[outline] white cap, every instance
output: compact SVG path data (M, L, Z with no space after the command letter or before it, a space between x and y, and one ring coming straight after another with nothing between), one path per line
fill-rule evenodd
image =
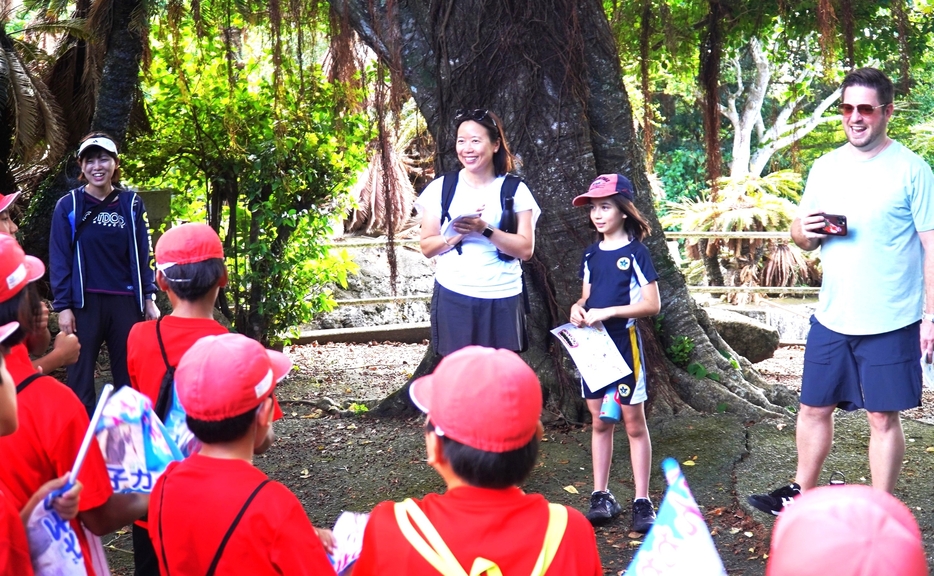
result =
M78 157L81 157L82 153L88 148L92 146L100 147L116 156L118 152L116 144L109 138L105 136L97 136L88 139L81 143L77 153Z

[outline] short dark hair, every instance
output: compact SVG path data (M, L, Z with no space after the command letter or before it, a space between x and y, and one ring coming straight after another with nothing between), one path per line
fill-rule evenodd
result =
M467 121L473 121L481 125L487 130L491 143L500 142L499 149L494 153L493 158L494 171L496 176L503 176L513 171L515 167L515 158L509 149L503 129L503 122L496 114L488 110L479 109L456 114L454 124L455 134L460 125Z
M536 434L526 445L514 450L500 453L480 450L466 445L445 436L437 436L441 439L445 457L450 463L455 474L471 486L490 489L502 489L519 485L525 481L533 469L538 458L539 440ZM435 428L429 419L425 431L434 432Z
M197 439L206 444L214 444L230 442L238 440L246 435L256 418L256 407L242 414L218 421L207 421L194 418L186 414L186 421L189 429Z
M16 320L21 326L1 343L5 346L12 347L22 342L35 327L40 316L42 303L39 297L36 287L33 283L29 283L16 294L4 302L0 302L0 326Z
M876 91L880 104L890 104L894 102L894 86L892 82L884 73L877 69L868 67L851 70L845 77L841 85L841 93L851 86L860 86L872 89Z
M179 264L171 266L161 272L172 292L181 299L187 301L196 301L203 297L220 282L227 270L222 258L212 258L199 262L184 264Z

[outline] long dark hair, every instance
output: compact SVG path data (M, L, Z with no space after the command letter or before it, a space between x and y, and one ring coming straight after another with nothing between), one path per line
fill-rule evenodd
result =
M503 129L502 120L494 113L485 109L476 109L472 110L458 110L454 119L455 134L461 124L467 121L473 121L481 125L487 130L491 143L499 142L500 146L493 156L494 171L496 176L503 176L513 171L516 163L515 158L509 149Z
M627 216L623 221L623 227L627 232L630 238L641 241L651 234L651 228L643 216L635 206L634 203L626 198L621 194L616 194L595 200L606 200L612 202L621 212ZM603 240L603 234L597 231L597 241ZM596 230L591 220L590 227Z

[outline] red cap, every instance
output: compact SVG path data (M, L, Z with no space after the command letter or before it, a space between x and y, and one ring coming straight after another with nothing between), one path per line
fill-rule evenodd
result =
M540 383L534 372L515 352L470 345L453 353L443 359L432 374L417 379L410 387L410 396L417 407L428 415L435 428L435 433L479 450L498 453L515 450L528 444L537 432L542 406L542 395Z
M216 232L209 225L197 223L188 223L171 228L164 233L157 242L155 253L155 257L157 269L164 270L172 266L195 263L215 258L224 258L223 246Z
M573 206L583 206L589 203L589 198L600 198L612 196L618 194L631 201L634 197L633 187L629 179L622 175L618 174L605 174L597 177L592 183L587 193L575 197L572 202Z
M230 334L202 337L184 354L178 365L175 375L176 388L180 402L187 415L206 421L219 421L243 414L259 406L272 392L276 383L290 372L292 361L283 353L266 349L258 342L240 334Z
M804 576L833 574L839 576L883 575L918 576L928 574L927 563L918 525L908 508L889 493L864 485L826 486L806 491L780 514L773 530L766 576Z
M5 302L20 292L25 285L42 277L45 271L45 267L41 260L25 254L13 236L0 235L0 302Z
M0 344L14 333L20 326L19 322L13 321L0 326Z
M19 192L14 192L9 194L5 195L0 194L0 213L6 210L14 203L21 193Z

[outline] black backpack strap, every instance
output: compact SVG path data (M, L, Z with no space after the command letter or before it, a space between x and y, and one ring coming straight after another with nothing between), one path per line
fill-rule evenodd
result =
M518 186L522 181L518 176L507 174L501 188L500 201L501 199L501 208L505 211L507 207L507 200L511 202L516 194Z
M34 381L44 375L38 372L27 377L19 383L16 387L16 393L18 394L22 392L26 388Z
M78 223L76 225L72 242L72 250L76 245L78 240L81 235L86 229L89 224L108 206L114 201L119 194L120 189L114 188L114 190L89 212L87 216Z
M214 576L217 566L227 544L235 529L241 520L246 511L254 499L265 485L269 483L270 479L266 479L258 485L250 495L233 521L223 538L208 570L205 576Z
M155 411L159 418L164 421L168 410L169 404L172 394L172 384L174 381L174 367L169 364L161 333L161 329L160 324L165 316L160 316L156 322L156 330L157 340L163 361L166 368L166 372L163 377L160 387L155 407Z
M446 220L452 220L449 211L459 178L459 171L454 171L443 174L442 179L441 218L440 222L442 227ZM458 254L462 253L461 241L455 247Z

